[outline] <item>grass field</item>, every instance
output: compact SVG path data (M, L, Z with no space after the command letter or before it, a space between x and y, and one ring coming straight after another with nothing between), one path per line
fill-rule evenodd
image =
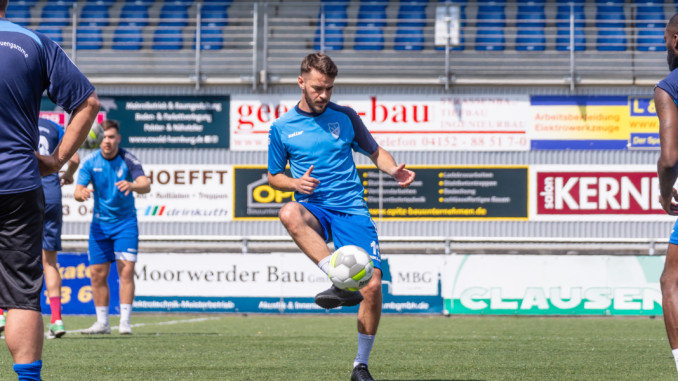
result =
M377 380L549 380L554 379L651 380L676 378L676 372L661 319L634 318L431 317L384 316L370 361L370 370ZM134 335L120 337L115 329L111 335L89 337L70 331L64 338L45 341L43 379L86 380L181 380L204 379L239 380L348 380L357 344L354 316L259 316L219 315L134 315ZM65 321L69 330L85 329L94 321L94 317L66 316ZM0 379L15 379L8 350L3 349Z

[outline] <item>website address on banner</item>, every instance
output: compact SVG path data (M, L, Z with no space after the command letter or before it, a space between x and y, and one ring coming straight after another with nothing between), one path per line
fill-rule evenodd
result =
M380 215L388 217L435 217L458 216L486 216L488 212L486 208L480 207L476 208L412 208L397 208L393 208L381 209L381 214L379 209L369 209L371 216L378 216Z

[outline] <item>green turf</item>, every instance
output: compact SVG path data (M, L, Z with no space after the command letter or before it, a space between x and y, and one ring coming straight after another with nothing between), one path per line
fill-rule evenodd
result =
M635 318L427 317L404 317L384 316L370 362L370 371L379 380L515 380L590 379L613 380L624 379L653 380L677 377L661 319ZM146 323L135 328L133 336L120 336L115 329L111 335L92 337L70 332L64 338L45 341L43 376L45 380L61 379L70 380L182 380L205 379L241 380L348 380L357 342L354 316L246 316L224 315L134 315L133 324ZM0 380L15 379L8 350L3 350ZM93 317L67 317L65 321L69 330L86 328L94 321ZM209 320L169 325L157 324L161 322L208 318Z

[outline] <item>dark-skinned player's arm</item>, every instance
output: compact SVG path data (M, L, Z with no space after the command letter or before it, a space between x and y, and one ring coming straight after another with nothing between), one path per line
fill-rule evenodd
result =
M661 151L657 166L660 190L660 202L664 210L671 215L678 215L678 205L674 202L678 197L678 193L674 187L677 176L676 171L676 166L678 166L678 108L667 92L656 86L654 93L654 100L659 121L659 131Z

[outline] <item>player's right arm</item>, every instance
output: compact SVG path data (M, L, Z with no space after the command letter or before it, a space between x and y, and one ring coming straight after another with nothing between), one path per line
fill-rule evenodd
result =
M678 215L678 205L673 202L673 200L678 200L678 192L674 187L677 178L676 169L678 165L678 108L669 94L660 87L656 87L654 91L654 100L659 121L659 132L661 151L657 166L660 190L660 202L664 210L671 215Z
M74 193L74 197L76 201L83 202L89 199L93 190L94 189L90 189L85 186L78 184L77 183Z
M92 180L91 161L91 154L85 161L80 169L78 176L77 182L74 193L74 197L76 201L83 202L90 198L92 191L94 190L86 188Z
M287 151L280 138L279 128L274 122L269 131L268 164L268 177L269 185L275 189L283 191L295 191L304 194L312 194L320 181L310 176L314 167L312 164L301 178L293 178L284 174L288 159Z

